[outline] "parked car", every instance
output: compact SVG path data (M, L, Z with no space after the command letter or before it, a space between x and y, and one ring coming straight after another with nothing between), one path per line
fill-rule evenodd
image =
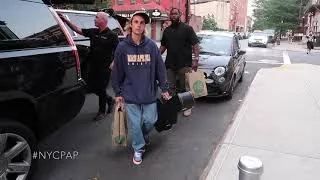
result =
M270 43L274 44L276 41L276 30L274 29L266 29L262 31L266 34L267 34L268 38L268 43Z
M268 34L261 32L254 32L252 33L251 33L248 41L248 45L249 47L256 46L263 46L261 47L267 48L267 45L269 41Z
M26 0L1 0L0 13L0 115L0 179L13 180L20 180L31 179L30 175L35 167L34 161L32 157L33 152L37 150L37 146L38 142L57 130L63 125L75 117L80 111L84 103L85 97L84 88L86 83L82 80L78 51L73 40L64 24L51 6L44 3L40 0L24 1Z
M238 82L242 82L246 63L244 54L245 55L246 51L240 49L239 41L237 35L232 33L222 32L208 32L204 33L200 32L197 35L199 39L200 45L199 70L203 71L206 80L206 84L208 89L208 97L216 97L223 96L227 97L231 99L235 88Z
M70 20L75 23L75 24L81 28L96 28L94 24L94 20L98 10L96 11L81 11L73 10L59 9L55 9L56 12L59 12L63 14ZM83 79L87 81L88 73L88 67L87 58L90 48L90 42L89 38L83 36L77 33L71 29L67 26L68 29L76 45L79 52L80 59ZM124 32L123 27L126 21L126 19L116 15L113 11L112 9L104 9L100 11L102 11L106 12L109 16L108 17L108 28L118 34L118 36L120 40L124 39Z

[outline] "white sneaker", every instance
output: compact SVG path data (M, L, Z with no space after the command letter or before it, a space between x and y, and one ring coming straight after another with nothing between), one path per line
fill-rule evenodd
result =
M187 117L190 116L192 112L191 109L188 109L184 111L183 114L186 118Z

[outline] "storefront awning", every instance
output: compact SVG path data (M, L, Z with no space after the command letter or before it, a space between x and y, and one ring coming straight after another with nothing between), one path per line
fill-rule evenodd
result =
M163 6L160 5L154 2L149 2L151 3L144 4L140 3L132 4L116 5L113 6L114 11L118 12L125 11L130 11L147 10L152 10L157 9L161 11L162 12L166 12Z
M152 20L153 19L168 19L168 14L163 6L153 2L151 2L147 4L136 3L138 4L124 5L117 5L113 6L114 11L118 13L117 14L123 17L130 18L132 18L131 17L135 11L146 11L146 12Z

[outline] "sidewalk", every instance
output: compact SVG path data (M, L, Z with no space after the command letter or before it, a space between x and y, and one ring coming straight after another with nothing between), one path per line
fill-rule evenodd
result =
M211 162L205 171L204 176L200 179L213 180L238 180L238 171L237 166L240 156L247 155L257 157L263 162L264 170L261 180L314 180L320 178L320 78L320 66L309 65L305 64L292 64L270 69L263 69L258 72L252 84L240 109L236 115L234 123L230 128L225 137L214 154Z
M281 41L280 45L276 45L271 47L272 49L286 51L284 50L291 51L298 51L305 52L307 51L307 47L306 43L298 42L294 42L291 44L287 41ZM320 47L313 47L315 48L311 51L314 52L320 53Z

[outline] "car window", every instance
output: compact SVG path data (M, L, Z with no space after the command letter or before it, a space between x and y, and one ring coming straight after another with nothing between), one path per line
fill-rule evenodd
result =
M64 45L68 44L67 40L63 32L46 5L39 3L27 1L13 0L1 0L0 13L0 51L7 51L19 49L44 47ZM23 11L19 11L18 9L23 9Z
M231 37L215 35L202 35L198 37L200 42L200 53L213 53L219 55L230 55L231 53L231 49L233 41L233 38Z
M254 37L265 37L268 35L265 33L252 33L251 36Z
M94 28L95 26L94 22L95 16L96 15L90 14L86 14L70 13L63 13L66 14L71 21L82 28L86 28L84 29L90 28Z
M96 28L94 23L95 15L91 14L84 14L68 12L63 12L70 20L81 28L83 29L92 28ZM115 29L120 27L120 25L118 21L112 17L109 17L108 20L108 28L112 30L116 30ZM78 34L76 34L68 27L70 34L74 35L72 36L76 36L79 38L83 38L83 36Z
M120 27L120 25L118 21L114 18L113 17L109 17L108 22L108 27L112 30L113 30Z

